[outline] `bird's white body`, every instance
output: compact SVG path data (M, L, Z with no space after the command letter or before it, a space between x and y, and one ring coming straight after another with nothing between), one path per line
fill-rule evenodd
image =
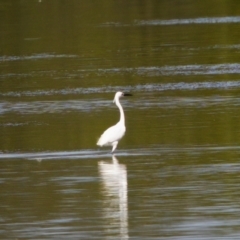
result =
M126 127L121 125L122 124L117 123L117 124L107 129L101 136L97 143L97 145L102 147L103 146L113 146L113 148L112 152L116 149L118 142L124 135L126 130ZM115 146L116 146L115 148L114 147Z
M118 92L115 94L114 101L119 109L120 113L120 119L118 123L116 125L112 126L109 128L102 134L97 143L98 146L113 146L112 151L113 153L116 148L119 141L124 135L126 130L125 123L125 118L123 109L119 101L119 98L125 95L121 92Z

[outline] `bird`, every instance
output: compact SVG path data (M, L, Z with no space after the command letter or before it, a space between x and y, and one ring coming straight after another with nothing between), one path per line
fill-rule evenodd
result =
M104 146L112 146L112 154L113 154L117 147L119 140L121 140L125 133L126 129L125 122L125 118L123 109L120 103L119 99L124 96L132 96L132 94L128 93L124 93L119 91L115 93L115 96L113 101L119 109L120 113L120 120L114 125L110 127L106 130L104 132L100 137L97 143L97 145L101 147Z

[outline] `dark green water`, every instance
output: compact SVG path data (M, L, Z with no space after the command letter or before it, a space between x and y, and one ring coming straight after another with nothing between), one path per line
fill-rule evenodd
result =
M240 233L240 162L240 111L240 42L240 2L219 0L203 1L139 1L121 2L109 0L101 1L58 1L52 0L0 1L0 203L0 239L166 239L177 240L196 239L200 240L239 239ZM116 91L132 92L134 97L121 99L126 117L127 133L119 144L114 158L110 153L111 147L98 148L95 143L104 130L118 121L119 113L112 101Z

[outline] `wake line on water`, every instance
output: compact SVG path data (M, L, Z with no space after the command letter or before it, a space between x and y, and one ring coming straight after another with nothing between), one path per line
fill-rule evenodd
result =
M240 88L240 80L236 80L234 81L224 81L198 82L188 83L190 82L169 83L139 84L135 86L109 86L86 88L70 88L57 90L53 89L46 90L28 91L12 91L4 93L0 92L0 96L7 97L18 97L27 96L31 97L38 96L70 95L88 94L97 93L107 93L119 91L120 88L123 91L155 91L178 90L187 90L210 89L219 89ZM185 65L175 66L153 67L125 68L102 69L88 70L81 70L81 72L91 72L102 75L107 75L105 74L114 75L125 74L136 75L145 77L149 77L177 75L183 75L188 76L193 75L197 75L240 74L240 64L235 63L233 64L227 64L205 65Z
M135 24L138 25L142 26L151 25L177 25L196 24L219 24L236 23L240 23L240 17L238 16L230 16L228 17L204 17L200 18L184 19L178 19L160 20L145 20L135 21Z
M39 161L46 160L59 160L68 159L72 160L77 159L95 159L100 158L111 157L112 155L110 151L84 150L80 150L82 151L70 151L50 152L46 152L26 153L0 153L0 160L20 159L31 160L35 160ZM115 155L117 156L130 156L145 155L149 155L149 153L145 153L145 154L138 151L134 152L128 152L130 153L124 152L120 152Z
M50 90L28 91L15 92L13 91L5 93L0 93L0 96L7 97L20 97L24 96L28 97L41 96L67 95L93 94L106 93L112 93L120 90L127 92L127 91L136 92L146 92L153 91L151 92L162 91L168 91L189 90L189 91L209 89L232 89L240 87L240 80L233 81L214 81L202 82L188 83L184 82L174 83L158 83L140 84L133 86L106 86L102 87L84 88L65 89L57 90Z
M45 53L43 53L41 54L26 55L20 56L0 56L0 62L18 61L31 60L39 60L46 59L63 58L74 58L78 57L77 55L63 54Z
M201 65L187 65L165 66L160 66L162 67L154 66L147 67L129 68L119 68L105 69L101 69L95 70L96 72L108 74L124 74L128 73L141 76L155 77L156 76L169 76L184 75L188 76L193 75L211 75L234 74L240 74L240 64L238 63L226 63L224 64Z
M100 25L102 27L123 27L142 26L150 26L173 25L202 24L221 24L236 23L240 23L240 17L238 16L229 16L227 17L202 17L198 18L180 19L170 19L164 20L160 19L148 20L135 20L133 24L129 24L118 22L107 22Z
M41 160L60 159L74 159L79 158L77 159L86 158L93 158L94 156L98 156L96 151L84 150L86 151L71 151L51 152L47 152L19 153L4 153L0 154L0 159L6 159L4 160L11 159L20 159L37 160Z
M112 155L110 151L104 150L94 150L88 149L90 150L69 151L49 152L18 153L0 153L0 160L13 160L20 159L41 161L44 160L62 160L67 159L71 160L84 159L96 159L100 158L101 159L106 157L110 159ZM170 154L189 153L200 154L208 152L212 153L216 153L228 151L240 151L240 146L203 146L195 146L183 147L181 148L172 146L166 147L162 146L136 149L121 150L115 154L117 157L145 156L159 156L162 154Z
M70 88L57 90L53 89L48 90L28 91L12 91L4 93L0 92L0 96L6 97L39 96L67 95L74 95L83 94L117 92L120 88L123 91L154 91L177 90L186 90L209 89L219 89L236 88L240 87L240 79L235 81L225 81L199 82L191 83L181 82L177 83L141 84L134 86L109 86L86 88ZM106 74L111 75L117 75L126 74L135 75L143 77L173 76L182 75L186 76L199 75L212 75L235 74L240 74L240 64L236 63L230 64L201 65L182 65L178 66L150 67L126 68L99 69L91 70L80 70L79 72L88 74L90 72L94 74L101 75L105 76Z
M123 76L130 75L135 75L143 77L171 76L175 76L182 75L186 76L199 75L212 75L235 74L240 74L240 63L224 63L222 64L209 64L197 65L199 64L191 65L187 65L165 66L156 66L131 68L108 68L86 69L77 69L72 72L66 73L65 72L63 77L61 71L49 71L38 73L40 72L21 73L17 73L0 74L0 78L7 79L5 78L14 77L20 78L23 77L34 77L35 75L39 77L39 73L43 78L46 74L48 77L50 73L53 79L61 78L74 77L87 77L91 74L92 77L106 77L106 75L125 75Z

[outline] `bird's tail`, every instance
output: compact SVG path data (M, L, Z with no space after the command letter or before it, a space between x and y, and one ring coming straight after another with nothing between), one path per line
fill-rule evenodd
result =
M103 143L101 138L101 136L97 142L97 145L102 147L103 145Z

